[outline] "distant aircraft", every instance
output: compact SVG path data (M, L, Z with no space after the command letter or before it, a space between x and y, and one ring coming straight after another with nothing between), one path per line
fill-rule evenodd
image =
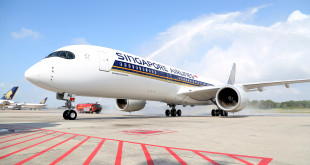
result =
M14 87L5 94L4 95L0 100L0 105L1 107L10 105L14 103L14 101L12 100L16 93L19 87L17 86Z
M310 79L267 82L257 83L235 84L235 79L236 65L234 64L227 84L220 84L209 80L201 76L166 65L120 51L103 47L87 45L73 45L58 49L39 62L34 65L25 72L25 77L32 83L40 87L57 93L56 95L57 99L66 101L65 107L69 109L63 112L63 118L73 120L77 117L77 113L73 110L72 105L76 95L80 96L101 97L116 98L116 104L120 110L129 112L144 109L147 100L165 102L170 108L165 111L166 116L181 116L182 110L176 110L177 105L189 106L200 105L217 105L218 109L211 111L212 116L227 116L229 112L236 112L240 111L246 107L248 103L246 92L253 91L263 91L263 87L282 85L289 89L289 84L297 83L310 82Z
M12 108L12 109L16 109L19 110L23 108L28 108L33 109L40 108L44 108L48 105L45 104L48 98L47 96L46 98L45 98L39 103L14 103L14 104Z

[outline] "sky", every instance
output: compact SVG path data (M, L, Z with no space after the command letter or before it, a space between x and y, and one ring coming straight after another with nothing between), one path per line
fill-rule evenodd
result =
M185 1L169 0L144 1L140 0L125 1L106 1L94 0L88 1L76 0L72 1L48 0L43 1L37 0L1 0L0 5L0 66L2 67L0 79L0 92L5 93L13 86L17 85L21 87L13 100L17 102L25 102L38 103L46 96L50 97L47 102L49 108L64 105L63 101L56 100L55 93L44 90L29 83L24 77L24 72L30 67L58 48L74 44L89 44L116 49L147 58L213 79L226 82L233 62L237 63L236 83L258 82L310 78L310 1L304 0L289 1L283 0L255 0L251 1L233 0L208 1L204 0ZM291 85L289 89L281 86L268 88L263 92L249 92L249 100L271 99L275 101L300 100L310 100L310 84ZM79 102L97 102L109 105L115 104L113 99L78 97ZM149 104L155 106L157 102Z

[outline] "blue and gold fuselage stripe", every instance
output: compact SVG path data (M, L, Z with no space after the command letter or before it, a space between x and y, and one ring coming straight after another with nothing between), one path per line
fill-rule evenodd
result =
M154 79L167 82L175 83L180 85L191 86L214 86L211 84L200 81L195 80L184 77L169 73L153 69L152 69L138 65L121 61L116 60L113 65L112 70L128 73L140 76Z

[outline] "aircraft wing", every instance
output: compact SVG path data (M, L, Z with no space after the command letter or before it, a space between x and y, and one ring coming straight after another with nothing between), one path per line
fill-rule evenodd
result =
M254 90L252 89L256 90L257 89L259 91L263 91L263 87L276 86L281 85L285 85L286 88L289 88L289 84L301 83L310 82L310 79L299 79L297 80L292 80L280 81L264 82L256 83L252 83L242 84L242 86L249 90Z
M178 94L182 94L188 96L193 99L200 101L206 101L215 98L217 92L222 86L208 86L204 87L185 87L181 88Z
M216 97L216 94L219 89L225 86L226 85L222 85L221 86L217 86L197 87L185 87L181 88L178 94L182 94L187 96L193 99L200 101L205 101L213 99ZM237 84L238 86L245 87L243 88L247 91L263 91L264 86L265 87L281 85L285 85L286 88L289 88L289 84L301 83L310 82L310 79L299 79L297 80L275 81L269 82L251 83L241 84Z

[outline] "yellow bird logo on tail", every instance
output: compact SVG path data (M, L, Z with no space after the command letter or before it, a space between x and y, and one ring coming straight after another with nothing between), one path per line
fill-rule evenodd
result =
M12 98L11 97L13 93L11 89L5 96L6 99L11 100Z

